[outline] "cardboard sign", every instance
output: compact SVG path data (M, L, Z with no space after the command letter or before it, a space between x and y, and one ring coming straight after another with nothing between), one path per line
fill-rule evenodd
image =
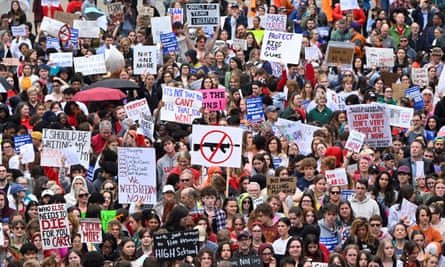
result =
M426 68L412 68L411 71L411 77L413 85L425 86L427 85L429 81L428 76L428 69Z
M164 101L165 105L162 107L160 119L166 121L171 121L179 123L187 124L191 125L194 119L201 117L202 99L202 93L197 91L189 90L181 88L168 87L164 87L162 100Z
M58 248L71 247L71 242L69 226L68 219L68 215L64 202L59 204L43 205L38 206L38 213L39 223L41 235L42 245L44 250Z
M81 164L88 170L89 164L89 151L91 143L91 132L87 131L61 130L43 128L42 144L43 148L41 158L41 166L46 166L61 167L61 155L73 154L70 152L75 152Z
M100 34L100 28L97 22L95 21L90 21L74 20L73 23L73 28L75 28L79 30L79 37L82 38L98 38Z
M392 145L392 139L391 132L386 104L361 104L357 105L352 105L346 106L347 115L348 119L348 125L350 130L355 130L366 135L366 142L372 147L387 147Z
M391 48L383 48L369 47L365 47L365 50L367 66L370 68L373 66L382 67L394 67L394 50Z
M151 19L152 31L153 41L155 44L161 42L160 35L163 34L172 33L172 29L171 18L168 16L164 16L162 17L152 17Z
M49 6L58 7L60 5L60 1L58 0L42 0L41 3L42 6Z
M7 66L17 66L21 63L20 62L18 58L2 58L2 64L6 65Z
M73 22L74 20L78 20L80 19L80 15L71 13L63 12L59 11L55 11L54 18L69 25L71 27L73 26Z
M50 60L55 66L62 67L72 67L73 65L73 53L71 52L64 52L60 53L53 53L49 54Z
M154 9L151 7L145 7L143 6L139 8L138 13L137 22L137 26L146 27L151 27L150 19L154 16Z
M156 46L135 46L133 50L133 66L134 74L138 75L146 73L155 74L157 73L156 64L157 66L157 50Z
M265 19L265 27L264 25L265 30L273 31L286 32L286 25L287 17L286 15L272 14L266 14Z
M260 58L263 60L282 63L288 63L299 64L302 38L302 34L291 33L275 32L265 30L263 42L261 48L261 53Z
M50 35L54 37L57 37L59 33L60 28L64 26L65 24L66 23L48 17L44 17L40 25L40 30L44 32L48 35Z
M188 23L190 27L216 26L218 26L220 21L220 15L219 4L186 4L186 15Z
M340 0L340 3L341 11L344 11L358 9L360 8L358 4L357 0Z
M98 219L94 219L88 218L90 219L82 219L80 222L79 228L81 236L81 242L84 243L89 243L98 244L102 243L102 228L101 221Z
M101 218L102 228L104 233L108 233L108 223L113 220L116 219L116 210L101 210Z
M414 112L413 108L402 107L394 105L389 105L387 106L389 113L389 118L391 127L392 126L407 128L411 127L411 123L413 116Z
M345 168L337 168L333 170L326 170L325 174L327 181L330 185L337 186L338 186L348 185L348 180Z
M193 125L192 151L191 152L192 159L191 160L192 164L207 166L236 167L241 166L242 128L226 127L221 127L198 125Z
M219 88L221 89L204 89L200 90L202 94L203 99L202 104L204 109L211 111L215 111L224 110L226 109L226 92L224 88Z
M298 146L301 154L306 155L312 153L311 145L313 137L313 133L318 130L322 128L302 123L299 121L278 126L278 130L282 135L286 136L289 142L295 142Z
M326 63L330 66L337 66L337 64L341 64L345 66L346 67L348 67L352 66L352 61L353 61L355 45L351 43L347 43L334 41L329 41L327 50L326 55Z
M294 195L296 190L297 178L295 177L267 177L266 183L268 196L276 196L281 192L285 193L287 195Z
M157 194L156 185L156 169L155 150L152 148L126 147L118 147L118 159L119 195L118 193L119 204L125 204L134 203L140 201L145 204L155 204L157 200L156 198Z
M154 253L156 258L160 260L165 260L182 259L188 256L194 256L198 255L199 247L199 234L198 230L189 230L185 231L173 232L161 234L156 234L153 236L154 242Z
M174 24L176 22L180 22L182 25L184 21L184 12L183 8L168 8L168 14L170 15L172 24Z
M91 55L93 56L83 57L77 57L73 58L75 72L80 72L84 75L101 74L106 73L106 69L104 57L103 55Z
M26 27L25 25L21 25L19 26L12 26L11 29L12 35L15 37L25 36L26 34Z
M362 146L364 142L365 136L364 134L354 130L352 130L351 132L350 130L349 136L345 145L345 149L346 149L359 153Z
M247 41L246 39L242 39L234 38L232 43L232 47L237 50L240 49L244 51L248 50L247 49Z
M142 114L145 113L152 115L151 114L146 98L143 98L138 100L132 101L124 105L124 109L125 109L127 117L132 119L134 121L140 120L142 118Z
M179 51L179 47L177 38L176 37L175 33L171 32L170 33L162 34L161 32L160 37L160 42L162 43L163 47L163 54L175 53Z
M393 90L393 98L396 99L400 99L400 97L404 96L405 90L411 85L407 84L399 84L393 83L391 87Z
M259 122L263 120L264 118L264 111L262 97L250 97L246 99L246 112L247 120L250 122Z
M419 86L415 86L405 90L405 96L410 98L413 99L414 103L413 107L415 111L416 110L422 110L424 106L424 103L423 98L421 94Z
M111 3L107 5L108 14L112 23L116 23L118 22L122 23L124 20L124 14L123 9L122 2L114 2L116 3Z
M229 261L232 265L230 266L235 267L264 267L263 262L260 255L250 255L249 256L235 257L231 258Z

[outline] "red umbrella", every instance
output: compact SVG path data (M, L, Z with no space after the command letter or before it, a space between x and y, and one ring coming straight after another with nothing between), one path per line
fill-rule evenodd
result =
M117 101L123 99L127 97L125 93L118 89L114 89L102 87L95 87L97 88L93 88L81 91L77 93L73 96L72 100L77 101L85 102L102 101Z

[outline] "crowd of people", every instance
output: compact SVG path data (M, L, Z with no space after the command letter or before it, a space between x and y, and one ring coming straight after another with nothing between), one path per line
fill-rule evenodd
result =
M123 0L123 21L109 21L100 38L81 38L75 43L60 39L57 47L48 47L47 34L39 28L44 16L53 17L56 10L85 16L97 6L94 1L71 0L67 6L42 6L39 0L33 2L34 23L29 22L20 2L12 0L10 12L1 16L0 34L0 77L2 87L10 89L0 94L0 119L2 162L0 166L0 208L3 243L0 247L1 266L31 267L82 266L86 267L173 266L231 266L240 258L260 258L264 267L308 267L317 262L344 267L424 267L445 266L445 198L445 134L440 128L445 125L445 99L441 88L445 43L445 18L442 5L426 0L379 0L371 6L368 0L359 1L354 9L344 10L338 1L288 0L237 2L211 1L220 4L221 27L190 28L186 19L171 24L180 50L161 56L156 74L133 74L133 50L135 46L156 45L162 55L162 45L153 42L154 33L136 1ZM226 93L226 110L210 111L203 108L193 124L242 128L242 163L239 168L192 166L190 141L193 137L192 126L160 120L164 86L193 90L224 88ZM419 86L424 106L414 111L410 128L391 126L392 144L388 147L372 147L364 143L359 153L345 149L349 128L345 105L378 104L413 108L414 98L393 96L396 85ZM152 147L156 154L156 177L146 177L156 181L158 203L149 205L139 202L128 205L119 203L118 147ZM90 168L79 164L63 167L41 167L44 129L91 131ZM124 90L128 101L145 98L153 116L154 136L144 136L138 122L128 118L122 101L77 102L73 97L94 82L110 78L133 82L134 88ZM263 60L258 32L264 31L262 22L269 13L287 16L286 31L302 35L300 64L288 64ZM66 203L70 233L70 247L44 250L38 214L39 205ZM199 231L199 253L162 261L156 250L154 235L187 230ZM54 52L72 52L74 57L103 54L108 60L106 73L84 76L71 67L58 67L49 59ZM83 244L79 230L80 218L101 218L101 211L116 210L116 216L108 223L100 244ZM320 127L312 135L309 155L279 130L282 122L299 122ZM351 42L355 47L351 69L325 63L326 50L330 41ZM366 63L366 47L389 48L394 50L394 68ZM267 178L272 177L298 177L294 194L268 195ZM31 134L35 157L34 163L22 163L23 155L16 148L15 136ZM260 96L264 107L264 119L253 122L248 119L246 99ZM347 169L348 185L330 185L324 173L337 168ZM427 69L428 83L414 84L411 71L420 68ZM165 0L165 16L169 15L168 8L187 8L182 1ZM143 0L143 8L151 9L151 16L161 16L154 1ZM12 27L26 25L24 36L12 36ZM305 59L305 47L316 49L318 58ZM386 80L388 72L396 76L395 82ZM62 157L61 166L65 166L66 157Z

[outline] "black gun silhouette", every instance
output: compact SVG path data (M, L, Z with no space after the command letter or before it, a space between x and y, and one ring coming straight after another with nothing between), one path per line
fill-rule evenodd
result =
M204 147L209 147L212 152L215 150L218 145L218 143L216 143L206 142L201 145ZM226 149L228 149L232 146L229 144L225 143L220 145L219 148L223 153L226 153ZM201 144L194 144L194 151L200 150ZM241 146L239 144L234 144L233 146L237 147Z

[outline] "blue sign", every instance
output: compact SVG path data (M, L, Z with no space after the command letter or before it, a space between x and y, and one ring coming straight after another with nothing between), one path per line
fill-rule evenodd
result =
M405 96L413 99L414 101L414 103L413 108L416 110L422 110L424 107L424 102L420 91L420 87L419 86L415 86L405 90Z
M14 144L15 150L17 154L20 154L20 147L27 144L32 144L32 139L31 135L27 134L26 135L14 136Z
M251 97L253 98L248 98L246 99L247 113L247 120L250 122L259 122L263 120L264 118L264 111L262 97Z
M73 47L74 50L77 50L78 48L78 44L79 30L75 28L70 28L70 32L71 34L70 38L66 44L65 48L70 48L70 46Z
M162 34L160 34L160 38L161 42L163 45L163 54L166 54L174 52L179 52L179 48L177 39L175 33L171 32L170 33Z
M53 37L47 37L47 48L53 48L58 50L59 48L60 50L60 39Z

